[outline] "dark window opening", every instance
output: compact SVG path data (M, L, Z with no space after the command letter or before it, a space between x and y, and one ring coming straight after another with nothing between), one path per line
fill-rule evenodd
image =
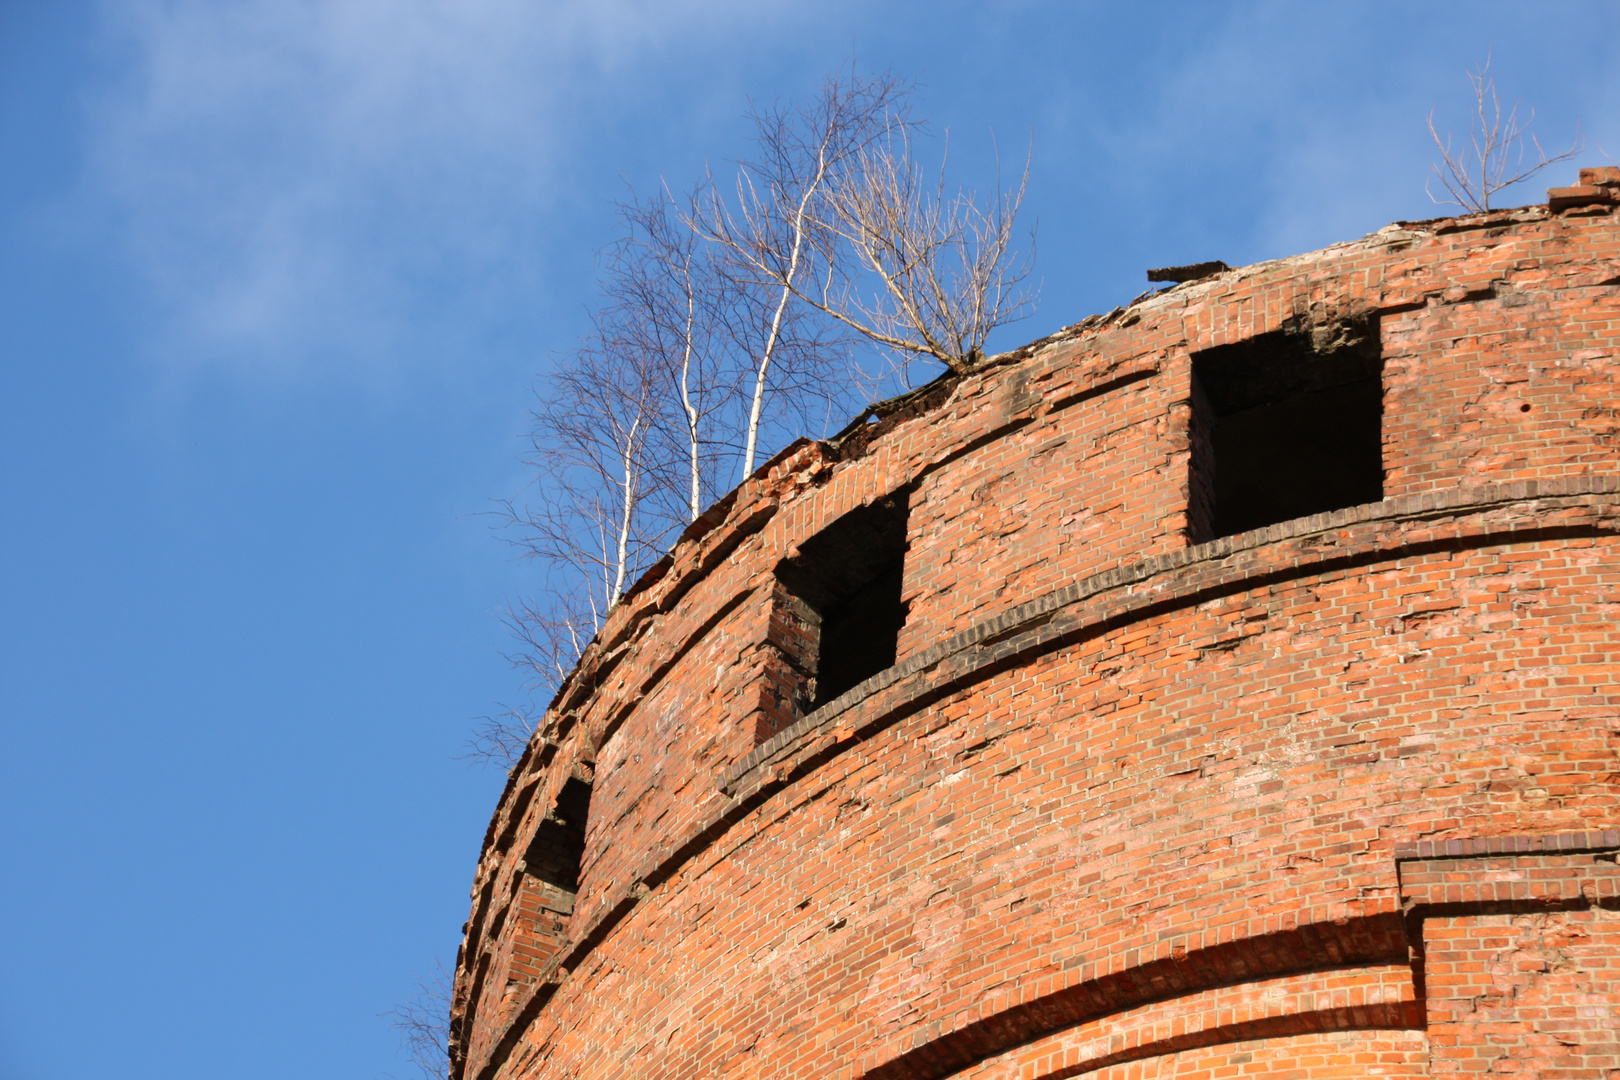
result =
M794 631L791 641L778 642L788 661L814 683L805 689L805 710L817 708L896 663L898 636L908 614L902 598L909 493L902 491L848 513L799 546L798 556L778 564L777 577L788 596L777 604L777 621Z
M590 784L574 775L566 781L553 808L540 823L525 855L522 871L537 881L536 897L537 907L566 916L572 912L579 885L579 876L585 845L585 831L591 788Z
M1189 532L1192 542L1201 542L1296 518L1383 499L1381 358L1378 321L1373 317L1312 328L1286 329L1198 352L1193 357L1191 476L1189 486Z

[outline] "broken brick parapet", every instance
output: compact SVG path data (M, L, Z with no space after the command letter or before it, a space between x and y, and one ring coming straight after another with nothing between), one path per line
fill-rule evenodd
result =
M791 445L703 516L610 614L511 774L486 838L456 983L454 1077L618 1076L622 1057L646 1077L1011 1076L1014 1047L1051 1044L1044 1059L1018 1058L1017 1076L1074 1075L1087 1023L1167 1057L1215 1051L1148 1037L1161 1017L1199 1016L1193 1026L1286 1067L1352 1012L1300 1006L1264 1030L1206 1020L1228 984L1240 1000L1267 978L1325 979L1308 957L1276 966L1286 926L1394 934L1371 952L1344 953L1356 973L1406 961L1400 870L1430 838L1581 834L1620 828L1611 766L1620 732L1614 682L1616 562L1620 236L1612 206L1588 202L1397 225L1351 244L1186 281L879 408L835 442ZM1347 323L1376 326L1381 345L1383 498L1195 544L1196 355L1268 334L1322 336ZM788 616L776 568L831 525L903 489L908 495L902 625L892 666L805 715L812 640ZM568 779L592 786L575 896L548 908L522 865ZM1405 1032L1339 1045L1347 1060ZM1090 1072L1127 1067L1093 1055Z
M1549 208L1554 211L1591 207L1603 207L1609 204L1620 203L1620 167L1609 166L1580 169L1577 186L1557 187L1548 190Z

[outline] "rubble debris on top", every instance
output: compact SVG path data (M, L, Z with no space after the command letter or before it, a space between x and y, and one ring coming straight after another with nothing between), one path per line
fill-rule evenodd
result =
M1221 261L1217 260L1187 265L1147 270L1147 281L1152 282L1163 282L1184 283L1203 279L1231 269L1228 265Z
M1548 201L1550 209L1554 211L1589 205L1620 202L1620 168L1614 165L1579 169L1577 186L1548 188Z

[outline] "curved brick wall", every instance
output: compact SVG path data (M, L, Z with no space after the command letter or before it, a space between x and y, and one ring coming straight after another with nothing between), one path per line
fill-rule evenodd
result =
M836 443L792 446L706 515L613 613L513 772L484 842L456 982L453 1077L702 1078L1410 1077L1463 1071L1609 1080L1620 1073L1620 625L1620 171L1597 170L1541 207L1387 228L1362 240L1173 287L893 403ZM1319 502L1339 490L1381 494L1222 536L1221 523L1268 512L1232 485L1256 461ZM1266 439L1354 414L1372 463L1358 475ZM897 613L876 675L829 692L841 639L874 656L872 610Z

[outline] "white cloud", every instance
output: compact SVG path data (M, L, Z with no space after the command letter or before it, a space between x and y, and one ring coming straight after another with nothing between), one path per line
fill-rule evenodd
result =
M1024 110L1044 112L1057 135L1035 149L1048 187L1090 191L1133 221L1110 236L1151 246L1154 258L1269 258L1352 237L1393 217L1435 213L1420 189L1431 153L1422 122L1430 106L1456 95L1463 69L1483 56L1494 20L1481 17L1453 36L1432 30L1462 9L1445 8L1406 34L1392 35L1380 4L1303 8L1296 4L1183 5L1180 24L1141 48L1131 97L1090 67L1035 49L1043 68L1006 81L1028 49L1021 35L1061 4L975 16L1022 31L958 39L974 18L918 29L910 8L772 0L103 0L105 53L128 64L92 106L86 179L76 209L125 253L151 288L162 336L151 348L182 365L218 361L283 372L317 364L394 363L413 354L465 355L491 336L523 337L533 355L568 342L532 333L535 307L576 311L590 283L558 280L560 257L577 279L598 237L574 219L614 197L619 174L686 176L702 164L695 147L725 157L717 125L734 121L748 89L767 97L844 60L853 46L924 69L973 56L995 71L999 89L983 94L1014 147ZM1499 43L1498 64L1546 119L1580 114L1593 138L1620 157L1610 116L1620 69L1587 58L1578 102L1559 98L1566 38ZM944 125L974 107L947 76L927 97ZM844 32L871 22L865 39Z
M1141 108L1107 111L1090 125L1096 142L1109 150L1114 175L1127 179L1123 196L1148 203L1143 212L1174 220L1176 230L1194 236L1187 257L1218 230L1227 244L1246 238L1246 250L1223 249L1220 257L1245 260L1276 257L1359 236L1397 217L1434 217L1448 212L1429 201L1422 188L1434 151L1424 121L1436 104L1440 126L1465 121L1466 70L1481 62L1495 43L1496 66L1506 104L1520 97L1540 108L1536 131L1565 146L1575 118L1584 114L1589 132L1602 97L1599 86L1573 86L1571 71L1620 71L1595 57L1571 58L1565 37L1502 34L1510 5L1488 5L1446 32L1440 30L1472 7L1436 5L1392 33L1386 5L1354 3L1318 6L1265 2L1192 7L1197 23L1166 35L1166 44L1144 61L1153 71ZM1533 202L1549 183L1567 182L1574 166L1565 164L1508 196ZM1175 199L1162 196L1174 184Z
M489 303L477 290L508 292L532 285L543 247L536 222L556 203L600 97L635 77L639 60L679 39L699 39L727 14L727 4L487 0L148 0L103 7L106 53L128 64L92 105L82 203L101 218L153 291L166 325L159 351L182 362L225 361L278 368L397 355L445 303Z

